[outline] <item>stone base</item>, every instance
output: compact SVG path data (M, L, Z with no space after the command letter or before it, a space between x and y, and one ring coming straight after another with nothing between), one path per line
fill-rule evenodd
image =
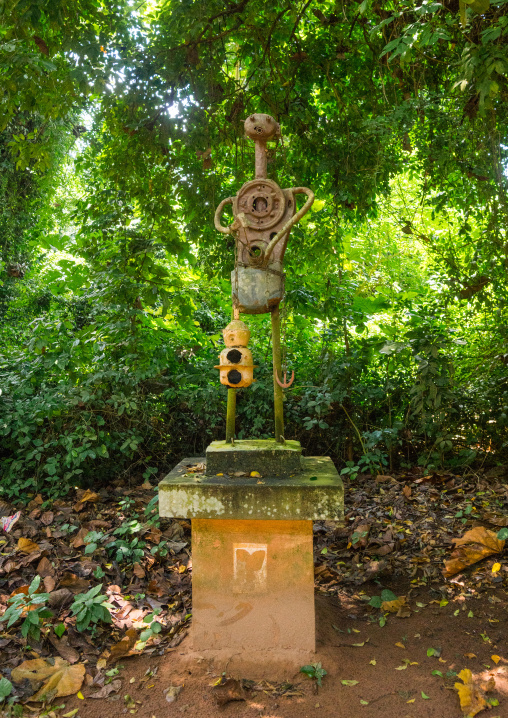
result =
M344 494L343 483L330 457L306 457L302 459L304 470L288 479L264 475L260 478L247 476L243 477L210 475L205 469L205 458L200 457L182 460L159 484L159 516L192 519L249 519L302 520L343 520ZM196 467L201 467L202 471L196 471Z
M221 473L232 475L238 471L249 473L255 470L263 476L272 476L282 478L286 478L302 471L302 449L299 441L289 440L284 443L277 443L274 439L264 440L250 440L236 440L233 444L222 441L214 441L207 447L206 454L207 474L214 475Z
M298 667L311 659L315 646L314 584L312 521L250 520L227 520L193 519L192 524L193 577L193 608L192 631L193 649L204 656L226 661L234 656L260 663L285 662Z

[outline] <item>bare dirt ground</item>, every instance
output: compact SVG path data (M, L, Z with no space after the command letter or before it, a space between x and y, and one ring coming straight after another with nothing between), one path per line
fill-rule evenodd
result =
M218 705L215 684L222 674L213 665L195 658L189 660L190 642L187 636L177 648L158 658L129 658L122 660L118 676L122 682L119 692L104 700L70 698L66 702L66 712L79 707L78 715L88 718L119 718L131 714L143 718L159 718L185 715L194 718L242 717L295 718L346 716L350 718L452 718L462 716L454 683L458 680L456 674L468 666L475 676L485 681L494 675L497 687L490 696L500 704L489 712L489 718L508 716L508 662L503 659L496 665L490 656L506 653L508 595L500 590L489 596L501 599L493 603L486 597L472 596L439 607L439 595L426 589L419 589L412 592L410 603L418 612L405 619L390 618L384 627L371 621L364 602L344 594L318 595L316 601L318 641L316 660L321 662L327 673L319 690L316 683L297 671L288 669L286 682L257 681L253 688L244 692L245 699ZM171 686L183 686L175 701L167 703L164 690ZM441 655L428 657L428 648L434 648ZM249 679L248 675L235 675L236 680ZM156 674L145 681L147 670ZM358 681L353 685L344 685L342 681ZM425 603L426 607L418 609L416 603ZM431 675L438 670L442 675Z

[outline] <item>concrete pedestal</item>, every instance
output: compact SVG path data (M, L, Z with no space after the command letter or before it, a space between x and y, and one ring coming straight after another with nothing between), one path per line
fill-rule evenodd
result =
M343 517L343 484L330 457L302 457L297 441L281 450L264 441L255 446L249 441L228 449L219 442L208 447L207 457L184 459L159 483L159 511L161 516L192 519L193 584L193 648L202 656L215 659L230 667L238 664L264 667L280 665L298 667L310 661L315 648L313 543L312 522L321 519L341 521ZM214 473L203 470L210 458ZM255 467L259 467L255 476L249 476ZM244 476L234 476L239 469ZM230 470L216 472L217 467Z
M218 658L239 654L252 660L267 661L309 661L315 649L315 626L312 521L245 521L196 519L192 522L193 570L193 622L192 626L193 648L203 655Z

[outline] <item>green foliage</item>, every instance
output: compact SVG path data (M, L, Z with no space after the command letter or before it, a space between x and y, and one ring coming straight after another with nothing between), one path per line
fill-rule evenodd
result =
M311 664L301 667L300 672L304 673L310 678L316 680L317 685L320 686L322 685L322 678L328 673L324 668L323 670L321 662Z
M4 677L0 677L0 702L5 700L11 693L13 688L12 684L9 680Z
M388 602L397 600L398 597L391 591L387 589L383 589L380 596L373 596L370 600L368 604L369 605L376 608L381 608L383 602Z
M331 454L346 476L418 464L426 469L462 467L478 460L504 461L508 450L507 297L507 37L506 4L500 1L464 3L308 3L304 5L256 0L226 6L216 0L187 0L136 6L79 0L21 4L7 0L0 5L0 74L6 89L0 151L0 490L6 498L27 500L37 491L57 499L74 487L109 481L118 473L156 478L183 456L202 455L206 444L224 435L225 393L213 368L229 315L233 245L213 228L213 208L252 176L253 147L243 136L242 120L253 111L270 111L281 123L285 143L270 148L269 175L283 186L309 185L318 196L312 210L292 232L286 257L285 348L297 380L285 399L286 437L299 438L311 454ZM258 382L238 397L237 437L271 436L272 391L267 317L249 317ZM139 516L118 535L91 534L85 552L105 551L110 558L131 563L140 555Z
M8 608L0 619L2 623L7 622L6 629L8 629L12 626L24 616L25 617L21 625L21 633L23 637L29 640L39 641L43 624L45 619L49 618L54 614L46 606L49 597L49 593L38 593L41 579L40 576L36 576L31 583L26 594L22 593L15 594L8 599Z
M99 584L88 591L88 592L76 595L70 608L73 616L76 616L76 629L81 632L86 630L92 624L96 624L100 622L111 623L112 621L110 613L108 609L113 607L108 603L106 595L101 595L102 584Z
M341 476L347 476L351 480L355 480L361 468L352 461L347 461L345 467L340 471Z
M155 620L155 617L160 614L160 609L156 609L154 612L148 615L143 618L143 623L147 625L147 628L143 629L140 634L140 641L144 643L148 642L152 637L156 635L160 632L162 628L160 623Z

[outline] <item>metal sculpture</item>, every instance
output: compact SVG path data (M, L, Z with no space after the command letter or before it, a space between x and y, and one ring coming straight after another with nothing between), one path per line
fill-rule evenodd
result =
M214 219L216 230L234 237L236 253L234 270L231 275L234 320L238 320L240 313L247 314L271 313L272 323L273 371L275 420L275 437L277 442L284 442L283 407L282 389L291 385L294 379L294 371L289 383L284 372L284 383L279 379L281 375L280 318L279 305L284 295L284 283L283 262L291 228L308 212L314 200L314 194L310 189L303 187L280 188L276 182L267 178L267 142L280 138L280 127L273 117L263 114L254 114L245 119L245 132L255 143L255 179L245 183L235 196L224 199L217 208ZM226 441L233 441L236 400L236 388L230 383L222 381L229 386ZM221 225L221 216L227 204L232 204L233 222L228 226ZM298 211L295 196L304 193L308 198ZM220 369L223 374L223 363L221 359Z

